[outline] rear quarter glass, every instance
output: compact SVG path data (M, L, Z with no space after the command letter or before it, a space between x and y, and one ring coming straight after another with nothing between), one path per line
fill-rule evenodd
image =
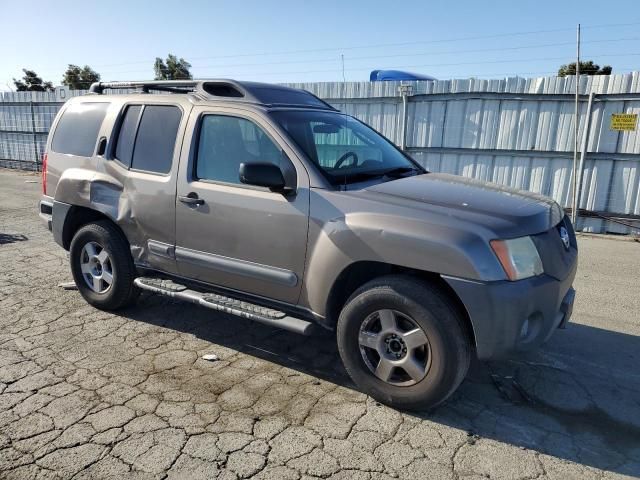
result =
M175 106L159 105L145 105L139 125L134 147L131 168L143 171L167 174L171 169L177 133L182 115L181 109Z
M56 127L51 146L52 151L58 153L85 157L89 157L93 155L99 131L106 114L109 102L84 102L82 103L75 103L68 106L63 113Z
M137 125L142 106L140 105L129 105L126 110L119 130L115 154L116 159L128 167L130 168L133 151Z

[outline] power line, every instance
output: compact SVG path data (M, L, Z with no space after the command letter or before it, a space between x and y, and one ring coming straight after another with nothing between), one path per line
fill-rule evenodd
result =
M409 57L414 57L430 55L444 55L464 53L475 53L505 51L509 51L557 46L569 46L575 45L575 42L562 42L556 43L539 44L520 46L483 49L475 49L457 50L434 52L404 53L381 55L366 56L344 57L350 61L357 60L370 60L384 58ZM327 59L304 60L290 61L266 62L247 64L198 65L194 65L192 68L234 67L293 64L300 64L337 61L336 57ZM640 40L640 37L630 37L615 39L597 40L581 43L608 43L612 42Z
M504 51L512 51L541 48L559 46L567 46L574 45L576 42L557 42L555 43L550 43L493 48L477 49L465 49L434 52L404 53L347 57L344 57L350 61L383 59L385 58L408 57L447 55L467 53L497 52ZM215 68L226 69L240 67L244 67L298 64L309 64L339 62L339 58L333 58L294 60L271 62L228 64L202 65L192 65L192 69ZM633 41L640 40L640 37L622 37L624 38L606 39L598 39L581 43L588 44L611 43L623 41ZM115 74L126 73L140 73L147 72L148 68L143 70L106 70L107 73ZM47 76L47 72L42 75ZM105 73L105 69L101 72Z
M507 60L503 60L464 62L436 63L404 65L388 66L387 69L419 68L428 67L448 67L455 66L476 65L493 64L522 63L534 61L546 61L567 60L567 56L559 57L524 58ZM335 71L337 69L325 69L321 70L288 71L284 72L252 72L251 75L291 74L308 73L327 73ZM640 55L640 53L614 54L605 54L591 55L592 58L622 56L635 56ZM371 67L357 67L346 69L346 71L356 71L369 70Z
M512 51L516 50L540 48L554 46L564 46L573 45L573 42L563 42L559 43L542 44L523 46L494 48L488 49L476 49L433 52L403 53L382 55L343 57L349 61L360 60L372 60L386 58L409 57L415 57L433 55L442 55L464 53L495 52L496 51ZM332 58L293 60L269 62L231 64L197 65L192 65L192 69L213 68L229 68L296 64L307 64L339 62L341 57L332 57ZM144 71L142 70L106 70L106 72L113 73L136 73ZM640 40L640 37L635 37L634 40ZM630 40L628 39L619 39L622 40Z
M445 67L474 65L497 64L523 63L534 61L558 61L567 60L567 56L555 57L525 58L518 59L466 62L435 63L425 64L400 65L390 66L386 67L390 69L418 68L433 67ZM341 70L338 68L332 69L289 71L253 72L245 74L228 75L234 77L238 77L250 75L257 76L289 75L300 74L332 73ZM625 56L640 56L640 53L602 53L604 54L590 55L590 58L597 58L601 57L605 58ZM371 68L366 66L364 67L354 67L345 69L345 71L354 72L367 71ZM558 71L553 72L519 72L523 75L537 73L554 73ZM80 84L89 86L92 82L77 82ZM202 72L199 76L205 77L209 75ZM515 72L505 72L499 75L517 73ZM483 74L484 77L492 74ZM617 67L622 70L625 67Z
M385 58L408 57L414 57L430 55L442 55L464 53L473 53L499 51L508 51L548 47L553 46L563 46L574 45L574 42L563 42L559 43L539 44L536 45L482 49L459 50L435 52L403 53L382 55L365 56L344 57L350 61L357 60L371 60ZM317 63L336 62L341 59L333 57L331 58L296 60L292 60L272 62L267 62L236 64L193 65L192 68L227 68L257 66L284 65L291 64L306 64ZM106 70L107 72L116 73L124 73L139 72L142 70ZM626 40L640 40L640 37L635 37L631 39L620 39L617 41Z
M367 44L354 46L328 47L310 49L275 51L264 51L257 53L240 53L211 56L191 57L191 60L197 60L223 58L228 58L266 56L333 51L340 51L373 48L379 48L401 46L444 43L469 40L474 40L522 36L546 33L553 33L573 31L573 28L561 28L557 29L553 29L513 32L485 35L470 36L444 39L423 40L419 41L387 43L383 44ZM612 27L631 26L640 25L640 22L631 22L629 23L603 24L587 26L583 28L597 28ZM96 65L96 67L101 67L141 64L147 63L148 59L143 61L128 62Z
M352 46L313 48L315 49L290 50L278 51L274 52L264 51L257 53L240 53L211 56L193 57L189 57L194 60L225 58L249 57L293 54L351 50L373 48L378 48L402 46L425 44L431 44L470 40L498 38L513 36L521 36L545 33L553 33L573 30L570 28L564 28L560 29L554 29L518 32L472 36L454 38L391 43L379 44L371 44ZM148 60L142 61L96 65L97 67L102 66L115 66L148 63Z
M330 47L300 50L292 50L276 52L244 53L199 57L192 57L192 59L209 59L283 55L287 54L350 50L426 44L436 44L460 41L500 38L569 31L574 30L571 28L551 29L501 33L486 35L467 36L454 38L378 44L359 45L347 47ZM371 60L398 57L413 57L429 55L443 55L463 53L473 53L493 51L510 51L555 46L572 45L574 42L559 42L554 43L508 47L481 49L452 50L439 52L407 53L380 55L359 56L347 58L351 61L356 60ZM240 67L316 63L325 63L338 62L337 58L268 62L241 64L228 64L197 66L191 67L196 69L209 68L215 68L224 69ZM632 26L640 25L640 21L623 23L590 25L584 26L583 29L591 29ZM333 69L296 72L280 72L254 73L252 75L313 73L334 72ZM629 38L607 39L594 40L582 43L599 43L634 40L639 40L638 36ZM426 66L454 66L474 63L469 63L429 64L396 67L392 68L416 68ZM149 61L137 61L112 64L103 64L102 66L132 65L145 63ZM137 73L148 72L148 68L144 70L113 71L109 73ZM609 56L623 56L627 54L612 54ZM477 63L497 63L489 61ZM349 70L364 70L364 68L356 69ZM528 59L532 61L541 59Z

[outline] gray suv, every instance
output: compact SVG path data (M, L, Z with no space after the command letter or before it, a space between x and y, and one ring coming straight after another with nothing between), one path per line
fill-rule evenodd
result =
M571 223L557 203L546 197L453 175L429 173L376 131L305 91L273 85L226 80L95 83L90 94L67 101L51 127L43 169L43 195L39 210L58 244L70 252L71 272L81 295L95 307L112 311L132 304L143 289L305 335L320 327L335 331L340 355L349 374L361 389L379 401L402 408L430 408L444 401L464 379L472 355L488 360L536 348L570 319L575 291L572 286L577 264L577 245ZM103 90L127 89L136 93L104 95Z

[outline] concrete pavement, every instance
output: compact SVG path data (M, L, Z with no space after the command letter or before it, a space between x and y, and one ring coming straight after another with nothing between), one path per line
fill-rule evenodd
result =
M487 364L475 362L460 390L436 412L406 413L382 406L355 390L341 366L332 334L326 333L310 339L165 298L143 294L137 306L114 315L89 307L77 293L56 286L71 279L65 252L56 246L36 215L40 187L34 175L0 169L0 478L202 478L483 479L640 478L640 243L582 237L573 324L557 333L540 352L509 361ZM210 363L200 357L214 352L220 359Z

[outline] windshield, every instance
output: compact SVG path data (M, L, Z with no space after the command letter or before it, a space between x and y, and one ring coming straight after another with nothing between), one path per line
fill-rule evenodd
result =
M398 176L424 171L409 159L391 143L372 129L359 121L347 115L336 112L290 111L276 111L271 114L275 119L289 134L295 142L333 184L351 183L385 175Z

